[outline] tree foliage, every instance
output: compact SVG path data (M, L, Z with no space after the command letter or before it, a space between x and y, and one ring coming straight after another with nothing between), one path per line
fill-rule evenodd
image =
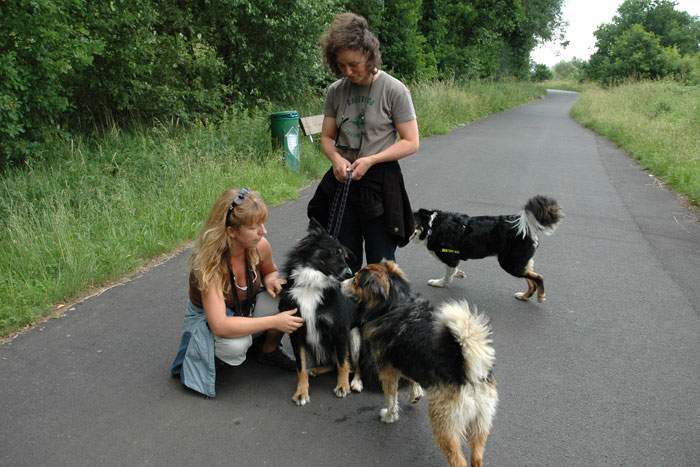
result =
M700 52L700 21L687 13L675 9L675 2L668 0L626 0L619 7L616 15L611 23L602 24L596 31L596 52L591 56L587 72L590 78L603 82L611 82L627 78L659 78L671 75L679 75L692 76L692 57Z
M554 65L552 69L554 79L563 80L572 80L579 81L584 78L586 63L584 60L575 57L568 61L561 61Z
M194 0L189 2L164 0L0 0L0 169L8 162L22 162L48 132L82 132L108 125L126 125L138 120L175 119L184 122L214 118L227 106L255 106L269 102L292 102L295 96L310 89L320 92L333 78L322 68L317 45L318 37L337 11L354 11L365 16L380 39L385 67L397 76L408 81L441 78L464 79L509 76L529 77L529 53L538 41L552 38L560 30L562 0L319 0Z
M535 64L532 71L531 76L531 80L534 81L539 82L552 79L553 75L552 71L551 71L547 65L543 64Z

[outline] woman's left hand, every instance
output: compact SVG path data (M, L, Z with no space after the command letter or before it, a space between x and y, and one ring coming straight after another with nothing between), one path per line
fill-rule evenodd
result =
M286 280L279 277L278 272L274 271L265 277L265 287L269 295L274 299L281 290L282 290L282 286L286 283Z
M360 180L365 174L374 164L374 158L371 156L362 156L355 160L351 166L352 174L352 180L355 181Z

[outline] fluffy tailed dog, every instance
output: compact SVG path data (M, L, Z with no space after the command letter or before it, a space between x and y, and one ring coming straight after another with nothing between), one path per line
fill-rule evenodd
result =
M443 278L429 280L428 284L435 287L447 287L454 277L465 278L464 272L457 268L461 260L478 259L490 256L497 256L500 266L511 275L527 279L528 291L515 293L515 298L526 301L536 292L538 301L545 301L544 278L533 270L534 264L533 258L539 243L539 233L549 235L553 233L563 215L556 201L548 197L537 195L528 200L520 213L512 215L488 216L473 216L445 211L421 209L413 213L416 227L413 236L415 241L424 242L428 250L447 266Z
M360 392L363 387L357 365L360 342L359 329L351 330L355 309L355 303L340 292L340 281L352 275L346 261L348 251L319 224L314 219L309 223L308 234L293 248L283 269L287 277L280 299L279 310L297 308L305 323L289 336L291 341L297 364L297 387L292 398L296 404L302 406L309 402L309 363L312 359L318 363L337 367L337 384L333 392L339 397L346 397L351 390L349 377L351 360L356 368L351 389Z
M471 466L481 466L485 446L498 400L495 380L492 372L495 360L487 319L482 315L472 314L466 302L447 302L436 309L427 301L411 293L408 282L402 272L394 262L387 261L369 265L341 284L343 293L356 299L363 337L369 341L379 370L379 375L387 406L380 411L381 420L389 424L399 419L399 406L397 397L399 378L403 377L410 382L409 400L414 403L422 397L424 387L427 394L430 420L435 440L445 455L450 466L467 466L461 443L466 437L471 447Z

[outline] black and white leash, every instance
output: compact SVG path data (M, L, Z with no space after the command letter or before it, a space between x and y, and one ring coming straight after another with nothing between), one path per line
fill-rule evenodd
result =
M348 170L346 174L346 180L339 185L336 190L330 212L328 226L328 231L332 238L337 238L339 233L347 201L350 186L352 178L352 171Z

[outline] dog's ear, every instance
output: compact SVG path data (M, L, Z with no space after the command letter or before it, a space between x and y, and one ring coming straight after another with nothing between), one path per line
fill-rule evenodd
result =
M382 260L382 264L385 266L386 270L389 275L397 276L406 281L407 281L406 277L403 271L401 270L396 262L389 260Z
M326 229L319 223L317 219L312 217L313 218L310 218L309 224L307 229L309 233L318 234L322 234L327 233Z

